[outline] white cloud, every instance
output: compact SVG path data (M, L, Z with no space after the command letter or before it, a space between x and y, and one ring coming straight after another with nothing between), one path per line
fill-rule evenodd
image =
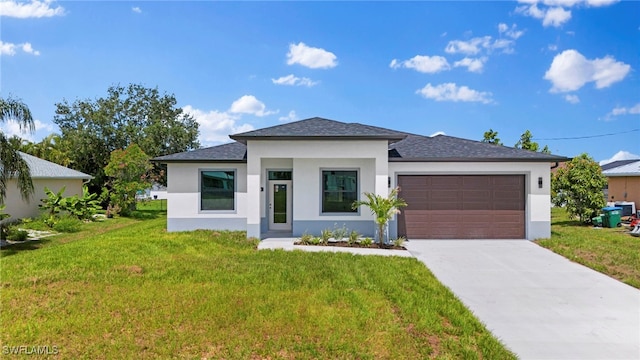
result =
M38 56L40 55L40 52L34 49L30 43L15 44L1 41L0 39L0 55L12 56L16 55L16 50L19 49L26 53Z
M21 130L20 123L13 120L9 120L1 125L0 128L4 134L8 137L16 136L21 138L32 142L35 141L32 133L27 131ZM35 132L43 130L49 133L54 132L54 126L50 123L45 123L37 119L34 122Z
M140 7L136 6L137 7L132 7L132 9L131 10L136 13L142 13L142 11Z
M558 47L556 44L549 44L548 46L548 50L553 51L557 51Z
M614 116L631 115L636 115L640 114L640 103L638 103L631 107L616 107L613 109L605 116L604 120L608 121L613 120Z
M483 67L487 59L486 57L478 58L470 58L466 57L462 59L462 60L454 62L454 67L467 67L468 71L473 72L479 73L483 71Z
M576 104L580 102L580 100L578 96L576 95L569 94L565 96L565 101L566 101L572 104Z
M513 40L505 39L499 39L493 40L491 36L484 36L482 37L477 37L466 41L460 40L453 40L448 43L444 51L451 54L461 53L467 55L476 55L482 51L491 52L494 50L502 49L503 52L512 54L515 43Z
M190 105L183 107L183 111L193 116L198 123L200 132L199 141L204 144L209 144L219 142L229 142L229 134L239 133L254 130L253 126L249 124L239 124L240 116L216 110L206 111L194 108Z
M232 103L229 112L234 113L249 114L261 117L277 113L279 111L267 111L264 103L258 100L255 96L251 95L244 95Z
M35 0L28 2L20 2L13 0L4 0L0 2L0 16L4 16L18 18L39 18L46 17L61 16L65 14L65 10L60 6L52 6L54 2L49 0L41 1Z
M621 150L614 154L611 158L600 161L599 164L602 165L610 163L616 161L625 160L640 159L640 155L638 155L631 153L630 152Z
M498 26L498 30L500 34L503 34L515 40L519 38L523 35L524 35L524 31L520 30L517 30L517 25L513 23L511 27L504 23L500 23Z
M21 46L23 51L27 53L32 54L36 56L40 56L40 52L36 50L33 49L31 44L27 42L28 43L23 43Z
M280 121L284 122L288 122L297 120L297 116L294 110L293 110L289 112L287 116L280 117L279 120Z
M435 73L446 70L450 70L450 66L445 57L439 56L429 56L417 55L412 58L408 60L403 61L399 61L396 59L392 60L389 66L395 69L401 67L412 69L422 73Z
M542 20L543 26L548 27L546 26L560 27L571 19L572 13L567 9L575 6L594 7L601 7L610 5L620 0L518 0L526 5L516 7L516 12L531 17Z
M571 49L563 52L555 56L550 67L545 74L544 79L551 81L553 85L551 92L565 92L578 90L588 82L595 82L595 87L599 89L608 87L614 83L623 80L631 69L630 65L617 61L612 57L608 56L591 60L586 59L582 54L575 50Z
M432 134L428 136L430 137L434 137L440 135L446 135L444 131L437 131Z
M320 48L310 47L301 42L297 44L289 44L289 51L287 54L287 64L290 65L297 64L314 69L321 68L323 69L337 67L337 57L333 53Z
M302 78L297 77L292 74L285 76L276 79L272 79L272 83L279 85L302 86L312 87L318 84L318 81L314 81L309 78L304 77Z
M419 94L428 99L432 99L436 101L471 102L481 102L487 104L494 102L491 98L492 94L489 92L482 92L471 89L466 86L462 86L458 87L455 83L445 83L434 86L429 83L423 88L416 91Z

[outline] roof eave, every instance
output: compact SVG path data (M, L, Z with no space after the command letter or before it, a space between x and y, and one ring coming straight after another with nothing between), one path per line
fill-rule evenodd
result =
M389 162L542 162L549 163L569 161L565 158L555 159L525 158L490 158L484 157L482 158L389 158Z
M245 163L248 161L245 159L213 159L209 158L207 159L151 159L150 162L161 163L200 163L204 162L231 163Z

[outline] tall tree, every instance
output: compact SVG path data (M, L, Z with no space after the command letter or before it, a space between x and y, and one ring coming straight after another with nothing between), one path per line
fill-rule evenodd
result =
M603 175L599 164L585 153L575 157L562 168L558 169L551 179L552 200L555 206L565 206L568 212L571 216L578 217L581 222L589 221L593 215L597 214L606 203L602 191L607 183L607 178Z
M498 137L498 132L491 129L490 129L484 133L484 136L482 141L480 142L488 143L496 145L503 145L499 138Z
M520 140L513 146L516 148L533 151L537 152L539 148L539 144L537 142L533 141L532 140L532 136L531 131L527 130L521 135Z
M15 177L17 180L17 184L22 197L25 201L29 201L29 197L34 191L29 168L26 162L20 155L18 151L15 147L2 131L0 131L0 204L3 204L6 194L7 186L9 179ZM33 118L28 106L18 99L8 98L0 98L0 122L17 121L20 131L26 131L33 132L35 129Z
M112 189L110 199L111 205L119 205L125 214L130 211L135 209L137 192L147 189L151 185L149 180L148 173L152 167L149 162L149 158L141 149L137 144L132 144L124 150L119 149L114 151L110 154L110 160L105 169L106 175L112 178L110 185Z
M149 157L154 157L198 148L198 124L192 116L185 114L181 108L176 107L177 101L173 94L162 93L156 88L148 88L138 84L131 84L126 87L118 85L109 87L106 96L92 100L80 100L70 103L65 100L56 104L56 114L53 120L61 129L63 139L69 143L74 168L94 176L93 184L100 186L105 182L104 168L108 161L111 152L117 149L124 149L135 142Z

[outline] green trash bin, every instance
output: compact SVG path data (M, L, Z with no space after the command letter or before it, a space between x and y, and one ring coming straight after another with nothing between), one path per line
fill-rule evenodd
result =
M592 218L592 222L595 227L602 227L603 225L603 215L601 215Z
M606 207L602 209L604 214L603 219L603 227L615 228L616 227L621 226L621 219L622 207Z

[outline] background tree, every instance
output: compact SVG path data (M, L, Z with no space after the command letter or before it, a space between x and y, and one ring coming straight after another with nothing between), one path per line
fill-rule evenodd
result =
M537 142L533 141L532 140L532 135L530 131L526 130L521 136L519 140L513 147L536 152L537 152L539 148L539 144Z
M50 134L37 143L34 143L27 140L21 140L19 147L20 151L63 166L68 167L72 164L68 141L65 141L59 134Z
M488 143L496 145L503 145L499 138L498 137L498 132L491 129L490 129L484 133L484 136L481 142Z
M105 169L105 174L112 178L110 182L111 188L111 193L110 197L111 205L118 205L125 214L130 211L135 210L136 202L136 195L138 191L143 191L149 188L151 184L149 180L148 174L152 167L149 161L150 157L145 154L137 144L132 144L124 150L116 150L111 153L109 162Z
M22 197L25 201L29 201L29 197L34 191L29 168L26 162L20 155L18 151L1 130L0 133L0 204L3 204L6 195L7 185L10 178L15 177ZM9 98L8 99L0 98L0 122L16 121L21 131L28 131L33 132L35 127L31 113L27 105L20 100Z
M177 102L173 94L161 94L157 88L148 88L138 84L130 84L127 88L119 85L108 87L107 96L91 100L77 100L71 104L65 100L56 104L56 114L53 121L60 127L64 140L68 142L71 160L74 168L94 176L93 189L102 185L105 180L104 168L108 161L111 152L117 149L124 149L135 142L149 158L198 148L198 124L192 116L185 114L181 108L176 107Z
M607 179L602 173L600 166L590 157L585 152L579 156L574 158L563 167L558 169L552 177L551 186L553 203L557 206L565 206L569 214L573 217L578 217L581 222L589 221L593 216L599 213L601 209L606 203L603 194L603 189L607 183Z

